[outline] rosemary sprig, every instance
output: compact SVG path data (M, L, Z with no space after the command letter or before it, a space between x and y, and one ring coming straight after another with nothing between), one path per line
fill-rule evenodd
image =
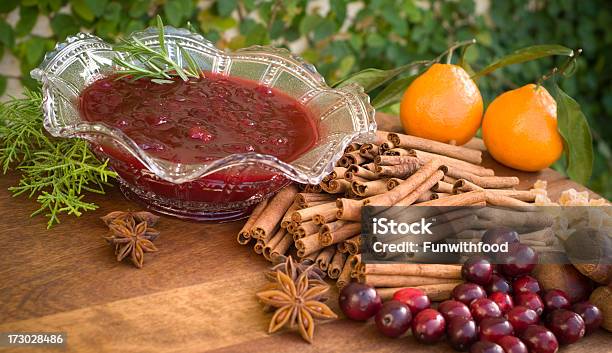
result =
M164 26L161 18L158 14L157 19L157 26L160 49L156 50L149 47L136 37L130 37L127 39L121 39L120 43L115 46L115 50L123 53L124 57L118 56L113 58L114 63L121 69L121 74L118 78L129 77L133 79L147 78L151 78L153 82L160 83L171 83L172 76L179 76L183 81L187 81L191 78L199 78L203 76L203 72L198 66L192 56L184 48L177 44L179 50L186 63L187 68L181 65L170 56L165 40Z
M59 222L59 213L65 213L80 216L83 211L97 209L96 204L84 201L84 191L104 194L104 187L110 185L108 180L116 177L116 173L107 169L107 162L100 162L91 151L87 142L79 139L54 139L45 133L41 108L42 98L39 92L25 90L25 98L20 99L14 98L0 104L0 163L3 173L13 170L20 170L21 177L17 186L9 188L15 195L25 194L31 197L35 196L40 206L32 215L44 213L49 218L47 228Z

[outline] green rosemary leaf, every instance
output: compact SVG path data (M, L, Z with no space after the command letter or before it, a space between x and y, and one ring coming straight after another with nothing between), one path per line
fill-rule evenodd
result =
M183 81L187 81L191 78L197 78L201 77L200 70L195 61L188 52L179 46L178 48L187 65L184 67L175 60L171 56L166 45L164 27L161 17L157 16L157 21L158 39L160 47L158 50L149 47L136 37L129 37L129 39L123 39L115 46L115 50L121 52L122 56L116 56L113 60L116 65L121 69L121 78L130 76L134 79L146 78L157 79L155 82L160 84L167 83L167 80L174 76L180 77Z
M85 201L85 191L95 193L104 193L105 187L110 186L110 180L116 178L116 173L108 169L107 161L100 162L89 148L88 142L78 139L55 139L45 133L41 107L43 98L39 92L25 90L25 98L13 98L0 105L0 164L4 173L16 169L21 175L18 185L8 188L15 196L24 195L37 200L39 207L32 215L45 214L48 218L48 228L59 222L59 214L64 213L78 216L87 211L96 209L97 205Z

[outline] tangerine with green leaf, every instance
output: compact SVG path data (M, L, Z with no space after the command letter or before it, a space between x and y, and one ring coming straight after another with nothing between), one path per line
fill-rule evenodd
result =
M479 89L469 75L462 67L451 64L442 64L436 63L412 82L403 95L400 105L400 116L403 127L407 134L442 142L460 145L464 144L474 137L481 124L483 109L483 101Z
M532 172L547 168L561 156L563 149L563 140L557 129L557 109L556 102L544 87L533 84L529 84L519 88L505 92L494 99L486 110L482 125L482 136L487 149L494 159L503 164L518 170Z

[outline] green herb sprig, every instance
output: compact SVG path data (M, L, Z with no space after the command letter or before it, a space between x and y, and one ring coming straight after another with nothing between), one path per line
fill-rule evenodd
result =
M160 49L156 50L145 45L142 41L135 37L131 37L127 39L121 39L120 43L116 45L114 49L125 54L124 58L117 56L113 58L114 63L121 68L121 74L118 78L129 77L133 79L150 78L155 82L160 84L174 82L170 79L174 76L179 76L183 81L187 81L191 78L199 78L203 76L203 72L198 66L193 58L184 48L177 44L182 56L187 63L187 67L184 67L171 58L165 43L165 38L164 25L160 16L158 14L157 19L157 26Z
M80 139L55 139L46 134L43 127L42 98L41 93L25 90L25 98L13 98L6 102L0 104L0 165L4 174L13 169L21 172L21 177L17 186L9 188L15 195L24 194L36 198L40 206L31 216L44 213L48 218L47 229L59 222L59 214L64 213L80 216L82 212L96 209L98 205L84 200L84 191L103 194L106 186L110 185L109 180L117 177L116 173L107 168L107 161L100 162L89 148L88 142Z

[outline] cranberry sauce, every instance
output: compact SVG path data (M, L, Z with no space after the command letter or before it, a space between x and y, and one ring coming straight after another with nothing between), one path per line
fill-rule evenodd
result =
M304 106L291 97L277 90L263 86L254 81L207 72L206 77L185 82L176 77L173 83L159 84L147 79L132 80L125 78L108 77L94 82L82 92L80 99L80 111L84 120L102 122L120 129L153 156L170 161L184 163L205 163L235 153L255 152L273 155L284 161L294 160L313 146L317 138L317 130L314 119Z

